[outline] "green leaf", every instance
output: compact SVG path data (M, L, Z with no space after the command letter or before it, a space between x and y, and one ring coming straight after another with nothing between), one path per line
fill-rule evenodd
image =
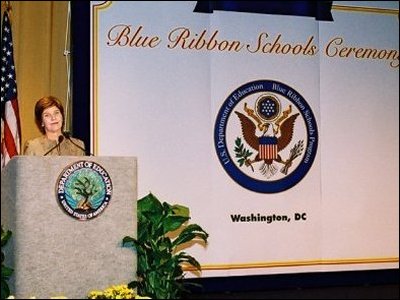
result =
M179 216L171 216L164 219L164 234L169 232L177 230L179 227L190 219L189 217Z
M128 284L128 288L135 289L137 288L139 284L138 285L138 281L132 281Z
M10 238L11 238L12 234L12 232L8 230L6 231L3 230L3 226L2 228L1 235L1 247L4 247L7 243Z
M122 244L124 246L134 246L137 241L136 239L129 236L125 236L123 239ZM132 245L129 244L134 244Z
M235 141L235 144L238 146L240 146L241 142L241 140L238 136Z
M1 245L2 249L1 254L1 263L2 261L1 270L1 298L3 299L7 298L10 294L10 292L9 287L7 282L12 274L14 270L4 265L3 264L3 263L5 259L5 255L3 252L3 247L5 247L12 235L11 231L7 230L4 230L3 225L1 225Z
M1 280L1 299L5 299L9 297L10 296L10 292L9 287L6 281L2 279Z
M8 279L12 274L13 273L13 269L2 265L1 268L1 277L4 278Z
M173 211L174 215L186 217L189 217L190 213L190 211L188 207L181 205L173 205L171 206L170 207L172 211Z
M234 148L235 153L235 157L239 160L236 161L238 162L240 167L242 167L245 162L253 153L244 147L244 144L242 143L240 138L238 138L235 140L235 144L238 146Z
M201 266L199 262L193 257L184 252L180 252L178 255L179 260L181 263L185 263L191 265L196 268L196 269L201 270Z
M156 214L162 214L163 208L161 202L151 193L146 196L139 200L138 200L137 204L138 214L148 213L148 212Z
M191 224L185 228L173 242L173 247L175 247L179 245L193 240L197 238L199 238L200 239L207 243L208 235L199 225L195 224Z

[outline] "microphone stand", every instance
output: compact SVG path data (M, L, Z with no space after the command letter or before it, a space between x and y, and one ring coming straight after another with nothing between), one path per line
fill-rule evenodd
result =
M46 152L43 156L46 156L55 149L58 148L58 153L60 156L60 148L59 148L61 143L63 142L64 138L63 134L62 136L61 134L58 138L58 141L56 145Z
M71 137L70 133L68 132L64 132L64 136L75 146L79 149L82 150L87 156L87 152L86 149L80 146L79 144L75 143ZM90 154L89 152L90 156L94 156L91 152Z

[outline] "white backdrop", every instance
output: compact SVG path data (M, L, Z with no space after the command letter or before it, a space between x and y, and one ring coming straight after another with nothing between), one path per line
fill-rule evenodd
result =
M398 16L389 14L333 10L334 22L317 22L314 18L216 11L212 14L193 13L196 2L134 2L92 3L92 143L97 155L138 156L139 197L151 192L164 201L186 205L191 209L192 222L201 225L210 235L208 247L196 245L186 250L201 262L204 276L215 276L357 269L398 268L398 178L399 95L398 72ZM234 112L244 113L244 102L256 110L255 103L266 94L278 96L284 111L291 105L292 114L300 113L295 122L292 143L279 154L286 159L297 140L306 139L302 155L294 161L287 178L297 176L304 165L307 169L294 184L276 192L253 190L234 177L224 166L222 150L226 150L230 169L267 190L286 180L284 174L279 171L268 179L253 163L254 169L238 165L234 149L235 140L239 137L244 141L239 120ZM239 93L257 81L264 87L244 97ZM379 50L383 59L364 58L366 48ZM284 221L257 221L257 216L275 216L288 216ZM208 41L213 35L219 46L201 45L201 35ZM253 221L233 222L233 216L249 217ZM298 94L301 100L289 99L288 91ZM287 91L279 92L270 87L279 84ZM218 139L224 139L226 147L219 148ZM315 160L304 163L310 152ZM393 49L395 58L384 59ZM226 126L224 133L218 131L219 124ZM315 144L310 143L315 128ZM294 216L306 217L296 221ZM223 108L230 110L223 116Z

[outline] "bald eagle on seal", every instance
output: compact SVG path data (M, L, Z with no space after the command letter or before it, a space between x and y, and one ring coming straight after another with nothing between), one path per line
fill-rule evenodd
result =
M235 111L235 112L239 118L241 124L241 128L244 139L249 146L258 152L253 160L247 160L245 164L249 166L256 162L263 161L263 164L260 169L265 176L270 177L276 173L277 169L273 164L274 161L285 165L286 173L288 168L290 166L293 159L283 160L279 154L279 152L286 148L290 143L293 137L294 123L299 114L298 112L284 120L277 131L277 136L267 136L263 135L268 131L268 126L267 128L262 136L256 136L257 127L251 119L239 112ZM269 127L272 123L267 124ZM265 153L263 149L267 149Z

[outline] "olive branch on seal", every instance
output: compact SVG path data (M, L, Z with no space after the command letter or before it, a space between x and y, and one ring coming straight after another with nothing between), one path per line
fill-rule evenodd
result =
M290 155L284 166L281 170L282 173L286 175L287 175L289 169L292 165L293 160L299 156L300 156L302 152L304 149L304 142L303 140L299 140L297 144L290 150Z
M235 141L235 146L234 150L236 155L234 156L239 159L236 161L238 162L240 167L242 167L244 163L246 166L250 166L254 173L254 170L250 163L245 163L249 161L249 157L254 153L245 148L242 142L240 137L236 137L238 138Z

